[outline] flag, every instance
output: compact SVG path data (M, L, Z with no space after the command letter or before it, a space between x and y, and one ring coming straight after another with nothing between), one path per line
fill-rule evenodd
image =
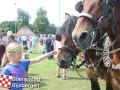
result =
M0 74L0 87L10 88L10 87L12 80L12 76L11 76Z

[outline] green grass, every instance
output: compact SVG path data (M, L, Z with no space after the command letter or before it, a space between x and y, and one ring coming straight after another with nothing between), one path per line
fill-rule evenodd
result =
M67 70L67 75L71 77L70 78L69 80L63 80L62 76L61 78L56 78L56 67L57 67L55 59L49 60L46 59L40 62L29 66L29 72L28 70L29 76L29 77L36 78L40 78L41 80L40 82L28 82L26 83L32 84L32 83L36 84L40 84L40 86L39 88L33 88L33 90L91 90L90 81L85 79L80 78L76 71L71 68ZM79 71L82 76L87 77L86 75L85 68L83 65L79 70ZM99 82L101 89L101 90L105 90L105 84L104 80L101 80L100 78ZM40 55L39 52L38 47L37 49L37 54L30 54L30 58L33 58ZM29 88L24 88L24 90L32 90ZM62 75L62 68L61 70L61 77Z

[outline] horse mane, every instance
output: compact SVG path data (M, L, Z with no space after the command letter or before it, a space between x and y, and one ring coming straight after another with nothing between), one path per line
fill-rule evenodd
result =
M77 21L77 17L75 16L70 16L68 20L63 23L60 28L59 31L60 34L64 35L68 34L71 35Z
M115 15L118 25L120 25L120 1L118 1L118 3L116 5L116 10L115 11L116 15Z

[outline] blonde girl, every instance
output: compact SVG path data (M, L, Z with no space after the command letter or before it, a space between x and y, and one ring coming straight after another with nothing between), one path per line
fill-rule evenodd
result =
M3 57L2 64L2 68L3 68L1 73L5 75L14 76L12 77L19 78L25 78L26 67L28 67L28 65L33 64L39 62L44 59L52 55L55 55L56 53L56 51L53 51L49 53L45 54L41 56L39 56L30 60L29 59L21 60L22 54L22 49L20 45L16 43L12 43L8 45L6 49L6 51ZM19 80L17 81L12 81L10 89L3 89L6 90L22 90L22 87L16 88L15 85L23 85L24 83L24 81L19 81Z

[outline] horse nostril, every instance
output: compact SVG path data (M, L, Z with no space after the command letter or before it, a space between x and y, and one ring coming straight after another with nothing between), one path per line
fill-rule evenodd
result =
M86 41L88 36L88 32L82 32L79 38L79 41L82 42L82 41Z
M60 65L64 65L65 64L65 60L61 60Z

